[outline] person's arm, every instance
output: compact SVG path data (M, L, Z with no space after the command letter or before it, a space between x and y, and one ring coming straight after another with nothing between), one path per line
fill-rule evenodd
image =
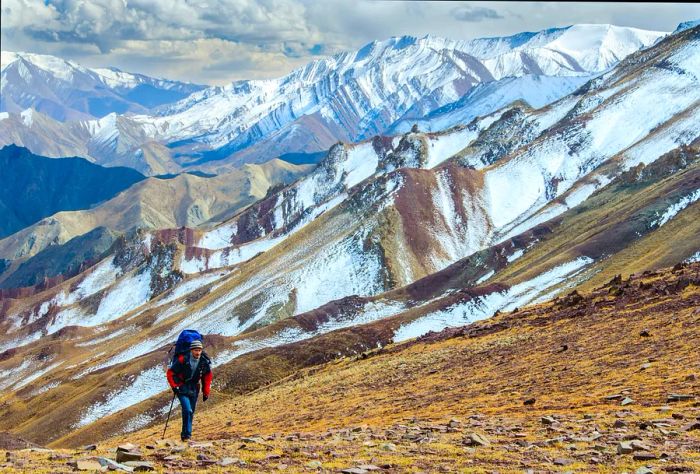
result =
M182 384L178 384L174 379L174 373L172 369L173 368L168 368L166 375L169 384L171 388L176 388L180 386Z
M209 397L212 379L213 379L213 374L210 367L208 370L202 377L203 400L205 400Z
M172 368L176 368L180 365L175 362L167 369L166 375L168 382L172 389L176 389L183 385L183 382L178 383L175 379L176 371ZM181 362L179 359L183 357L179 355L178 361Z

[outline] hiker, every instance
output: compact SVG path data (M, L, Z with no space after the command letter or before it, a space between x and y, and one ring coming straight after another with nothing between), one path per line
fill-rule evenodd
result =
M182 423L181 440L185 441L191 438L193 417L200 388L200 379L202 385L203 401L206 402L209 396L212 374L210 360L203 352L203 345L201 340L193 340L190 344L189 351L178 354L174 357L167 371L168 382L180 402L182 410Z

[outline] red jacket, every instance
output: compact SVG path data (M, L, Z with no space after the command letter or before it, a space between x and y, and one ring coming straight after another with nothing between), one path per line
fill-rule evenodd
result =
M211 382L213 377L209 358L203 353L196 369L196 373L192 375L189 360L189 354L178 354L175 358L168 369L166 374L169 385L173 388L178 387L182 387L185 383L199 392L199 383L201 383L203 394L208 397L210 393Z

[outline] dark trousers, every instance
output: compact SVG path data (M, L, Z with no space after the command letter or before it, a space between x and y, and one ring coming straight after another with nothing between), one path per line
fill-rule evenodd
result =
M186 439L191 438L192 432L192 424L198 396L198 392L195 391L183 394L178 394L178 398L180 402L182 411L182 425L181 438Z

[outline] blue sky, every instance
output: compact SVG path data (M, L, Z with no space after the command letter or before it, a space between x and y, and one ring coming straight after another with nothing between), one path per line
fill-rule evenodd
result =
M233 80L276 77L321 56L358 48L370 41L401 35L421 36L429 34L459 39L505 35L579 23L605 23L663 31L672 31L679 22L700 18L700 4L608 3L466 2L334 1L276 0L2 0L2 48L6 50L53 54L91 66L114 66L130 71L207 84L224 84Z

